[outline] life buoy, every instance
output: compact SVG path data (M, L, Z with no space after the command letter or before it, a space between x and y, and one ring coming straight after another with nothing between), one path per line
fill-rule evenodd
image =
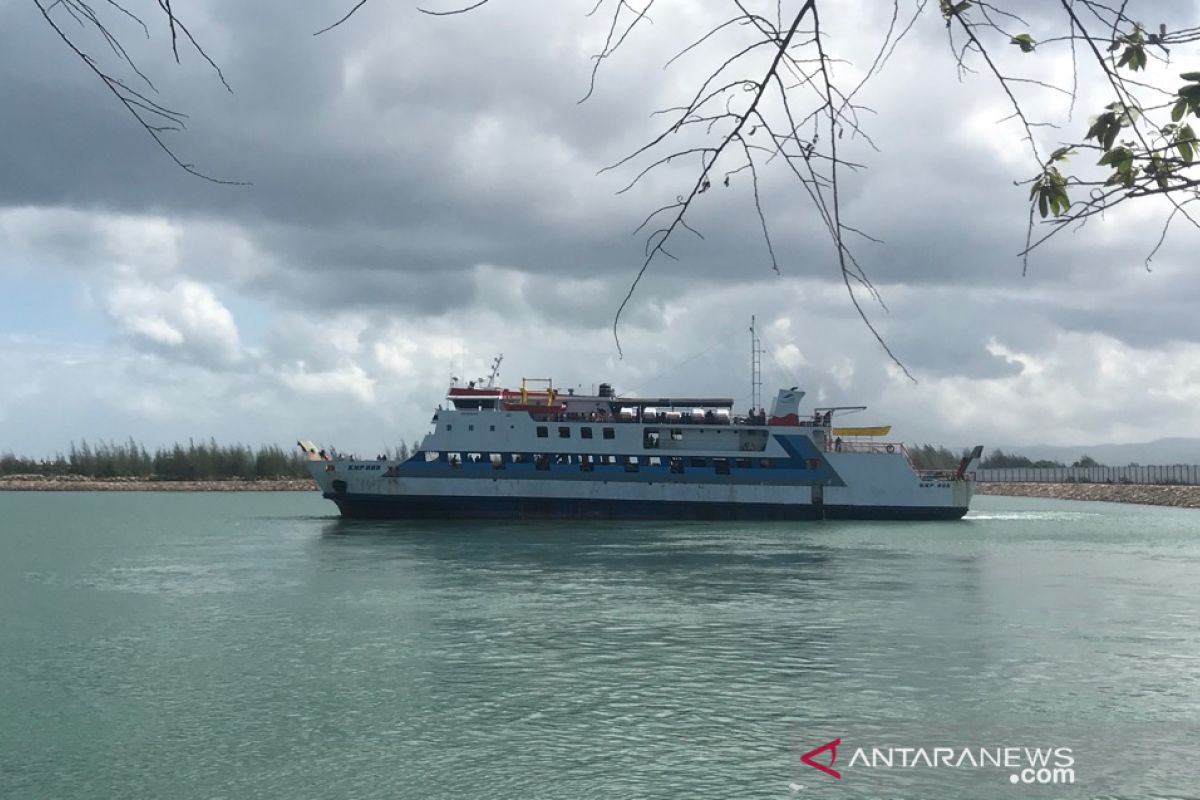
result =
M886 447L886 452L890 454L894 453L895 451L895 446L889 443Z

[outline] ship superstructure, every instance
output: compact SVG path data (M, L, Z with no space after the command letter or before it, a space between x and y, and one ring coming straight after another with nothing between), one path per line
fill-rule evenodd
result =
M349 517L468 519L693 519L704 520L779 519L958 519L967 512L973 488L967 469L983 448L977 448L953 471L916 470L901 443L881 441L888 428L836 428L833 418L849 408L815 408L801 414L800 405L805 393L794 387L778 391L769 413L760 408L739 416L730 397L622 397L603 383L593 395L555 389L551 380L524 379L520 389L453 384L431 420L431 430L407 460L362 461L320 457L310 449L311 470L325 496Z

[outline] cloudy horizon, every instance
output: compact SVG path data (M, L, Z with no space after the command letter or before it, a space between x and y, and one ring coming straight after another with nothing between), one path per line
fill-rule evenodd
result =
M882 72L863 89L864 125L880 150L849 140L847 150L867 168L846 178L842 208L850 223L883 241L854 246L888 306L865 308L915 383L894 365L849 304L828 238L794 182L776 172L764 177L763 198L782 274L773 273L745 179L705 194L692 220L706 238L678 240L675 260L656 261L621 321L622 358L610 332L614 314L640 263L645 239L633 232L646 214L682 192L678 169L617 195L637 170L601 171L653 136L652 110L678 103L705 65L702 52L663 71L680 30L704 30L712 5L677 2L603 65L592 97L580 105L607 23L585 14L595 2L494 3L453 19L422 16L413 4L368 3L342 27L311 36L347 10L341 4L210 1L190 5L183 17L233 86L230 94L194 53L172 61L168 33L148 5L149 41L132 25L124 39L168 104L188 112L188 130L168 140L182 158L211 176L249 182L245 187L207 183L173 166L59 39L31 3L0 0L5 147L0 158L0 273L4 281L0 450L45 457L83 439L139 440L149 447L189 439L286 444L302 437L362 454L420 439L451 375L473 380L502 352L501 384L548 376L561 388L613 383L621 393L719 395L750 406L749 319L754 314L764 343L764 395L797 384L820 404L868 405L855 421L887 423L907 442L1075 445L1200 435L1200 322L1193 311L1195 230L1177 226L1147 271L1143 262L1162 228L1162 203L1121 209L1039 249L1022 277L1027 188L1014 185L1034 171L997 86L981 74L958 78L937 10L925 12ZM865 2L845 2L830 35L862 61L885 27ZM1096 100L1085 93L1069 126L1080 127ZM1195 2L1156 5L1195 18Z

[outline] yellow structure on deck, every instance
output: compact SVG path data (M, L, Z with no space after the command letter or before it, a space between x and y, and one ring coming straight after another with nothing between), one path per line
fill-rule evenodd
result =
M871 436L877 436L881 437L889 434L892 426L888 425L882 426L854 427L838 427L832 429L832 435L840 437Z

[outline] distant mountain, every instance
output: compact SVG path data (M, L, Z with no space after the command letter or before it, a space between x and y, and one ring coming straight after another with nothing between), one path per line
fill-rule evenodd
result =
M1036 461L1044 459L1062 462L1068 466L1086 454L1102 464L1110 466L1123 466L1133 463L1148 465L1200 464L1200 438L1161 438L1150 442L1122 444L1102 444L1071 446L1029 445L998 445L985 449L985 458L989 450L1000 449L1006 453L1024 456Z

